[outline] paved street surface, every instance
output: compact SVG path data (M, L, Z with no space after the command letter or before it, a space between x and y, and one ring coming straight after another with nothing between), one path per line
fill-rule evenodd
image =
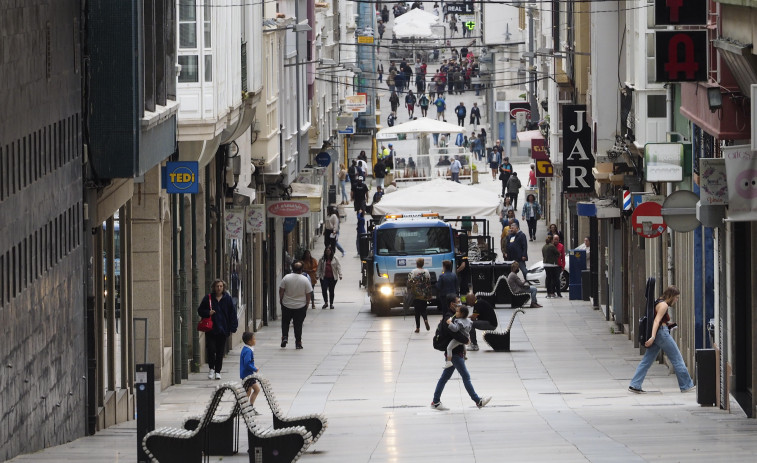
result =
M625 392L640 356L626 335L612 333L601 312L592 310L588 302L540 298L543 308L526 310L526 314L517 318L512 330L512 353L495 353L480 340L481 351L469 353L468 365L477 393L494 397L487 407L478 410L466 393L456 372L441 397L449 412L429 409L435 384L443 368L442 354L431 347L432 331L415 334L411 315L379 318L371 314L363 290L358 288L359 260L354 257L355 219L351 214L341 230L347 256L341 260L347 276L337 285L335 310L320 309L320 287L316 287L317 309L308 311L303 334L304 349L279 348L280 328L276 320L257 333L256 361L261 373L271 380L285 414L324 413L330 422L327 431L300 461L307 462L480 462L511 461L590 461L594 462L673 461L751 461L757 449L757 421L747 419L733 406L734 413L697 406L695 394L680 394L674 377L663 364L653 366L643 387L651 392L643 396ZM134 420L68 444L17 457L14 461L136 461L136 436ZM156 417L157 426L179 426L185 417L202 411L217 381L209 381L205 370L158 394ZM237 379L240 344L228 354L223 379ZM210 461L247 462L247 438L242 434L238 456L214 458ZM256 408L263 413L257 421L268 426L272 418L261 393ZM508 321L513 310L503 306L496 310L501 323ZM532 261L540 259L540 241L530 242ZM495 189L500 183L487 178L475 188ZM320 239L313 255L321 255L323 243ZM515 169L524 174L529 166L520 163ZM545 236L544 222L539 224L538 237ZM495 234L501 229L494 221L492 229ZM433 326L440 316L433 314L431 320Z
M321 310L320 287L316 287L316 310L308 310L303 337L304 350L280 349L280 323L273 321L257 333L256 362L261 374L270 379L284 412L293 415L318 412L326 415L330 424L320 440L302 457L301 462L450 462L461 463L571 461L612 462L661 461L711 462L716 461L752 461L757 450L757 420L746 419L736 405L733 413L696 405L696 394L681 394L666 365L654 364L644 384L647 395L630 395L626 389L641 355L625 334L613 334L601 311L594 311L588 302L540 298L543 308L527 310L512 327L511 353L495 353L480 339L481 351L469 353L468 367L477 393L494 398L484 409L478 409L468 397L456 372L441 397L449 411L430 410L433 391L443 367L443 355L433 349L431 340L439 315L431 315L432 330L415 334L412 316L377 317L371 314L364 291L358 287L359 259L355 258L355 217L350 210L340 238L348 256L340 259L346 276L337 284L335 310ZM136 424L133 420L64 445L17 457L14 462L69 461L136 461ZM179 426L186 416L202 412L217 381L208 380L206 365L203 372L159 394L156 400L156 426ZM238 380L240 344L227 355L223 380ZM530 243L530 264L540 259L546 225L540 221L536 241ZM469 109L473 101L484 102L468 92L448 100L447 120L454 123L452 108L462 100ZM242 432L238 456L210 458L212 462L247 462L247 439ZM257 421L267 427L272 421L262 393L255 407L263 413ZM499 192L500 184L483 171L478 188ZM395 146L402 156L415 151L415 140L407 140ZM513 310L502 305L496 310L501 326L508 321ZM498 254L500 226L495 216L490 219ZM514 165L525 185L529 165ZM384 92L382 124L388 114L388 92ZM320 236L312 255L319 258L323 250ZM400 105L399 123L407 121L407 112ZM429 64L429 73L437 71L437 64Z

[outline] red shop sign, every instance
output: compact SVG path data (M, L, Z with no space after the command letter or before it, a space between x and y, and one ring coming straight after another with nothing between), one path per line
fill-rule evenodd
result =
M272 201L274 202L269 202L267 208L268 216L288 218L291 217L307 217L310 213L310 208L308 202L304 201Z

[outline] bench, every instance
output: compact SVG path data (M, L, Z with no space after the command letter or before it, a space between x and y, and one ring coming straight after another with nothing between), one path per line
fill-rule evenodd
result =
M513 293L505 275L500 275L496 281L493 290L490 292L477 292L475 297L485 300L493 305L510 303L512 308L521 308L526 302L530 300L530 293Z
M247 377L243 380L245 389L249 387L253 379L258 381L265 396L273 415L273 429L282 429L297 426L302 426L309 431L312 437L312 443L316 442L324 432L327 426L327 420L322 414L314 414L296 417L288 417L283 414L273 392L270 381L257 374L254 374Z
M203 461L203 453L207 462L208 460L209 437L205 430L212 420L221 401L222 396L230 389L227 385L221 385L214 391L204 412L198 419L197 426L192 430L164 427L150 432L143 438L142 446L147 456L153 460L163 463L168 462L194 463Z
M510 330L518 313L526 313L520 308L513 313L507 328L504 332L489 331L484 334L484 341L496 352L510 352Z
M263 429L255 423L255 417L252 407L249 403L249 399L244 388L236 387L235 392L239 409L239 413L246 425L248 434L248 451L250 463L291 463L296 462L313 442L311 433L303 426L299 426L276 429Z
M231 413L214 416L201 433L207 434L208 444L205 454L209 455L218 456L230 456L238 453L239 443L239 405L234 398L235 402ZM201 416L195 416L186 418L181 428L191 431L195 430L200 424Z

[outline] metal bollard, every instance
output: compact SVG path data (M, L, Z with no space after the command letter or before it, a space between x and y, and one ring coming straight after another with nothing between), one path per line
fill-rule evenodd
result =
M136 369L135 382L136 392L137 448L138 462L149 462L150 460L144 451L142 446L142 442L146 434L147 434L155 429L155 417L154 364L137 364Z

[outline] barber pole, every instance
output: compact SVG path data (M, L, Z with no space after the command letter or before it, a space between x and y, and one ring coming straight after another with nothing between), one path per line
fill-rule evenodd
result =
M631 210L631 203L632 205L631 198L631 194L629 190L623 190L623 210L627 210L625 211Z

